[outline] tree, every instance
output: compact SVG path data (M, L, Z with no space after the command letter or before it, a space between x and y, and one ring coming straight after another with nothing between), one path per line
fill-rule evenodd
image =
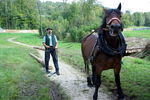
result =
M143 25L148 26L150 27L150 12L146 12L148 13L144 13L145 19L145 24Z
M0 17L1 21L0 19L0 24L2 28L11 29L33 29L38 27L37 18L36 2L39 0L1 0L0 3L0 13L1 11Z
M144 18L143 13L137 12L136 11L133 15L132 20L133 18L134 24L134 25L139 26L143 26L145 22L145 16Z
M126 11L126 12L127 13L123 14L122 19L123 24L125 28L126 28L133 25L133 23L134 23L132 19L132 14L131 16L130 11Z

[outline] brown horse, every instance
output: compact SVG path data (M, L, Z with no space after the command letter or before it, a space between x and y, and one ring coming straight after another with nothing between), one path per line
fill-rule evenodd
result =
M124 95L121 88L120 81L121 60L125 54L126 48L126 44L123 36L121 32L123 31L123 27L121 21L121 3L120 3L117 9L106 9L104 10L105 14L105 16L103 20L103 22L99 29L98 34L96 33L92 33L84 38L82 41L81 50L82 48L82 53L85 65L85 69L88 75L89 75L89 63L91 63L92 67L92 77L88 76L87 79L88 84L89 86L94 85L95 87L95 92L93 96L93 100L97 100L98 94L98 90L100 86L101 82L101 74L103 70L112 69L114 69L115 81L117 86L118 98L120 100L124 98Z

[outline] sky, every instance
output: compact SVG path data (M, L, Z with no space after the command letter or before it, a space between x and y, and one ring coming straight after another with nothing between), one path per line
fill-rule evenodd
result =
M128 10L132 13L137 12L150 12L150 0L96 0L104 6L104 7L113 8L117 7L120 2L122 3L122 10L124 13L127 9ZM59 2L63 2L63 0L40 0L44 2L46 1ZM70 2L75 1L79 1L77 0L64 0L66 1L70 3Z

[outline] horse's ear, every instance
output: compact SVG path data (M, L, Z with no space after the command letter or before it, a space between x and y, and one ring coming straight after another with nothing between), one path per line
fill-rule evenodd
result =
M121 11L121 3L119 4L117 9Z

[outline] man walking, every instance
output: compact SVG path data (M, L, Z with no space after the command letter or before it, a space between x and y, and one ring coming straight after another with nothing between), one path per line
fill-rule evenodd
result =
M56 51L57 47L58 49L58 44L57 37L52 33L52 29L50 28L45 29L47 30L47 34L43 37L43 45L45 48L45 63L46 73L50 73L49 68L49 64L50 54L51 54L55 68L56 72L54 72L58 75L60 75L59 70L58 59Z

